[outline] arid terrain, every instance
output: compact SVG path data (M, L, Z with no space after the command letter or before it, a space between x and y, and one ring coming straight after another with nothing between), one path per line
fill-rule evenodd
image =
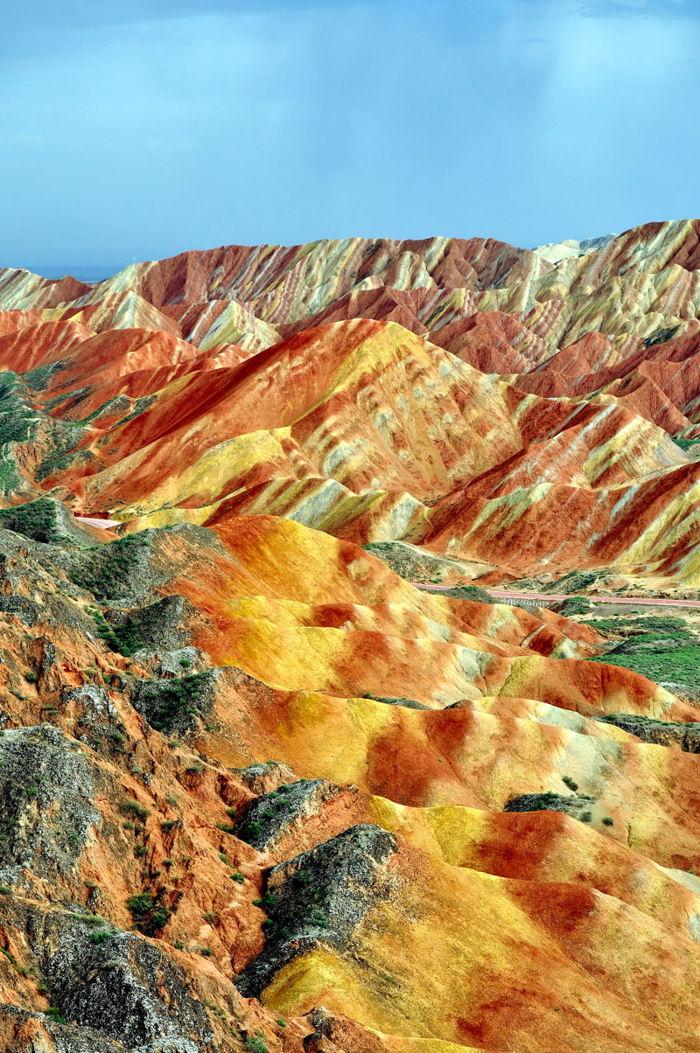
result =
M294 247L223 247L135 265L95 285L5 268L0 277L0 1048L22 1053L698 1053L700 1034L700 220L649 224L617 236L527 250L484 239L323 241Z

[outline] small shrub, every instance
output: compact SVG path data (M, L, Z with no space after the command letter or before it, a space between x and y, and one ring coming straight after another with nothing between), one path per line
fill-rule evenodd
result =
M58 1007L50 1006L45 1011L45 1015L50 1018L54 1022L60 1024L68 1024L67 1019L63 1015Z
M161 828L164 832L168 832L174 828L178 824L179 820L166 820L161 823Z
M132 799L129 799L122 802L120 806L120 812L125 815L132 815L144 821L150 814L150 810L139 803L139 802Z
M134 856L137 858L143 858L147 853L147 849L145 845L137 845L134 849Z
M240 884L244 883L246 879L244 875L240 872L236 872L229 875L230 879Z
M213 911L206 911L203 916L206 922L214 926L219 920L219 916L217 912Z
M562 778L563 783L573 792L576 792L578 789L578 784L569 776L564 775Z
M581 822L588 823L592 820L592 814L589 810L584 812L583 811L579 817Z
M610 826L614 825L614 821L611 817L607 816L602 819L602 821L603 825Z
M70 912L70 916L91 927L101 926L105 924L105 920L100 915L94 914L83 914L76 912Z
M164 906L156 901L150 892L146 891L132 896L127 900L127 907L132 915L136 928L145 935L153 936L167 923L171 912Z
M113 933L107 929L98 929L91 933L90 937L91 943L98 945L103 944L111 940Z
M247 1037L245 1041L245 1048L248 1053L269 1053L268 1046L261 1035Z

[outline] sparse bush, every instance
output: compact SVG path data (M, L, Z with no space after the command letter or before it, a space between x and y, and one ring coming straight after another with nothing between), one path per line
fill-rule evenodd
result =
M576 792L578 789L578 784L569 776L566 775L562 777L562 781L572 792Z
M145 935L153 936L167 923L171 912L163 905L157 902L152 894L148 891L132 895L127 901L127 907L132 915L136 928Z
M269 1048L261 1035L254 1036L248 1036L245 1041L245 1048L248 1053L269 1053Z
M590 601L584 597L579 596L575 596L563 602L559 608L558 613L565 617L571 617L590 613L591 607Z
M133 799L127 799L120 804L120 812L125 815L132 815L141 820L145 820L150 814L150 810Z
M95 944L100 945L105 943L112 939L113 933L107 929L98 929L91 933L90 938L92 943Z
M45 1011L45 1016L49 1017L54 1022L58 1024L67 1024L68 1021L58 1007L50 1006Z

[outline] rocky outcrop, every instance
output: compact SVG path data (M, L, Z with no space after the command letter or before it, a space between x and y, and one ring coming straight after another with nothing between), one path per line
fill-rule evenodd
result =
M675 722L667 722L639 715L619 713L607 715L598 719L603 722L615 725L646 742L671 747L677 747L686 752L696 754L700 753L700 722L679 723Z
M207 714L211 711L218 679L218 670L211 670L207 672L174 678L140 681L136 684L133 695L133 705L155 729L168 734L175 732L186 733L194 727L198 718Z
M545 810L562 812L582 822L590 822L592 817L592 806L594 802L594 797L574 793L567 795L562 795L550 792L519 795L508 800L504 806L504 812L531 812Z
M91 773L82 752L55 727L46 724L36 727L9 729L0 734L0 792L2 837L0 841L0 879L6 883L21 882L25 868L44 879L67 874L74 870L89 837L100 817L94 805L95 790Z
M234 827L234 834L262 852L272 845L294 825L313 814L318 814L326 802L340 792L340 788L324 780L302 780L278 786L271 792L256 798L246 809Z
M142 1049L148 1053L169 1049L174 1053L199 1053L212 1047L212 1034L202 1004L193 997L184 973L161 948L136 934L97 929L81 923L80 918L55 915L34 916L29 925L29 934L53 1001L67 1020L80 1026L90 1028L122 1043L126 1049ZM97 942L94 937L100 930L108 934L103 941Z
M244 995L259 995L284 965L322 943L341 949L346 947L354 931L371 909L390 894L391 880L386 864L397 847L395 837L372 825L357 825L317 847L271 869L268 875L266 896L262 903L269 917L264 950L238 978L237 985Z

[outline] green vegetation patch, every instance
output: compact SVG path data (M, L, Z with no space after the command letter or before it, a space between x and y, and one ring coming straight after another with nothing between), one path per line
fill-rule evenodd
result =
M579 596L575 596L563 602L559 608L558 613L566 617L572 617L586 614L590 612L591 608L591 601L585 597Z
M601 632L613 633L622 638L611 642L611 649L592 660L629 669L657 682L668 684L689 695L700 694L700 635L691 622L679 615L623 615L612 617L587 619L584 623Z
M638 673L658 683L670 683L693 694L700 688L700 644L688 644L656 651L651 649L630 654L620 653L616 650L607 653L591 660L626 668Z
M94 619L98 635L112 651L131 657L139 650L147 645L141 634L139 623L130 614L122 625L114 625L107 621L102 612L97 608L90 608L89 612Z
M61 502L49 497L42 497L30 502L0 510L0 527L13 531L38 542L60 544L67 542L82 544L87 544L87 537L73 522L69 512Z
M23 396L21 381L15 373L9 371L0 373L0 445L18 442L25 442L34 437L36 425L40 418L36 411L29 405Z
M156 730L169 734L175 731L186 732L193 727L198 716L210 711L213 700L214 688L218 673L214 669L202 673L171 679L144 681L139 682L134 693L133 703L135 707Z
M635 632L666 631L682 630L688 633L688 625L685 619L678 617L661 615L657 616L631 616L624 614L602 618L585 618L584 624L599 631L621 633Z
M609 569L578 571L571 571L558 580L542 586L542 591L548 593L558 593L573 594L582 592L594 585L603 582L609 575Z
M172 912L157 900L150 891L146 891L133 895L127 901L127 907L132 915L135 927L146 936L154 936L162 929L167 922Z
M92 547L86 557L72 568L70 575L75 584L87 589L102 600L122 596L133 590L150 554L151 547L148 536L138 533L131 534L105 545L97 545Z

